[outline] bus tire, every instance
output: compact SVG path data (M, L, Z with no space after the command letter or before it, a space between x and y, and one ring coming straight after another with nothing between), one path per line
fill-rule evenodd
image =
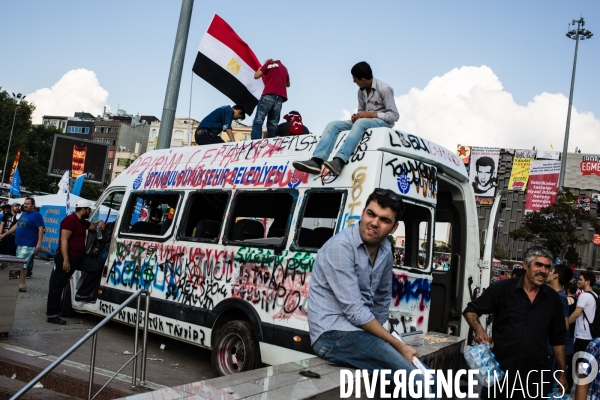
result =
M73 311L71 297L71 293L70 280L65 286L63 289L61 303L61 311L59 315L62 317L67 317L65 318L71 317Z
M255 338L252 325L246 321L237 320L228 322L217 331L216 340L213 341L211 359L213 367L219 376L229 375L247 371L254 369L258 366L261 360L258 342Z

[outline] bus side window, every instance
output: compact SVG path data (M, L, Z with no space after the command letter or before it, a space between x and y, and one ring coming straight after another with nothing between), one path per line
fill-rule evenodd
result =
M181 224L180 232L179 233L181 240L216 243L220 234L226 209L230 195L230 191L219 191L205 190L201 192L192 194L188 199L186 212Z
M256 191L248 192L240 191L236 194L227 229L227 241L236 242L240 245L264 247L281 247L285 242L297 196L297 190L274 190L272 191Z
M132 193L129 199L123 221L121 224L120 233L125 234L163 236L170 234L174 220L175 213L180 197L177 193L154 194L138 193Z
M395 266L406 268L415 268L423 270L427 270L431 263L430 245L429 243L432 239L432 227L433 217L431 209L409 201L405 200L405 211L401 221L399 221L399 227L393 236L400 239L401 245L396 247L395 262Z
M305 197L300 224L296 236L295 244L299 247L305 249L319 249L333 236L339 219L342 208L345 192L341 191L307 191Z

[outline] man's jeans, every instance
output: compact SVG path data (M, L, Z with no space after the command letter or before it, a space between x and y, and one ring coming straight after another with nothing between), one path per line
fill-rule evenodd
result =
M316 355L332 363L357 369L366 369L372 374L375 369L388 369L392 371L392 375L387 377L391 382L388 388L387 393L393 393L393 373L398 370L406 370L406 378L407 382L410 372L416 368L399 353L387 342L365 331L327 331L320 336L313 346ZM415 374L415 381L421 381L421 398L426 398L423 381L423 374ZM436 395L437 388L434 384L429 392ZM407 399L411 399L407 385L406 393Z
M350 121L335 121L331 122L327 125L321 138L313 154L314 157L327 161L336 143L339 133L343 131L350 130L346 137L345 141L335 156L347 163L351 155L359 143L364 133L368 129L378 127L388 127L387 123L380 119L376 118L362 118L353 123Z
M267 117L267 125L268 137L276 137L277 133L281 110L283 101L283 97L276 95L263 95L260 99L257 108L256 115L254 119L251 134L252 139L262 139L262 129L265 117Z

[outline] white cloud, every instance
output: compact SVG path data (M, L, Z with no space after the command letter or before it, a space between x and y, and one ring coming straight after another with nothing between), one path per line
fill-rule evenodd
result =
M351 120L351 116L356 113L357 113L358 109L356 108L352 111L346 110L345 108L341 110L342 117L341 119L342 121Z
M50 88L45 88L37 90L27 96L27 100L35 104L36 108L33 114L32 119L34 124L41 124L43 115L73 116L75 112L83 111L96 115L102 114L103 108L106 104L109 93L99 85L95 72L84 69L76 69L68 72L57 82Z
M562 94L543 93L535 96L526 106L517 104L510 93L505 91L499 79L488 66L456 68L440 77L434 77L424 89L412 88L409 93L396 98L396 103L401 116L395 128L424 137L451 149L455 149L457 144L501 147L506 148L531 148L535 145L537 149L549 150L552 143L554 150L562 150L566 121L568 98ZM569 150L573 151L576 146L588 153L600 153L600 145L597 138L600 133L600 121L590 112L579 112L573 107L571 119Z

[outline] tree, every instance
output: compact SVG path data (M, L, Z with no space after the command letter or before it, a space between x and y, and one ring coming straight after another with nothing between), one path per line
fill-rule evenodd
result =
M103 189L101 184L92 183L88 182L84 182L80 195L80 197L90 200L94 201L98 199L102 193Z
M387 238L390 242L393 250L394 246L395 248L396 242L394 236L390 234Z
M508 260L510 259L510 255L509 251L504 248L501 243L497 242L496 242L494 246L494 257L500 260Z
M514 240L523 240L543 245L553 251L555 255L564 259L568 253L571 257L577 246L592 243L577 229L588 225L593 228L596 233L600 233L600 225L596 216L584 207L584 202L578 203L576 195L568 190L558 193L556 203L542 209L538 212L533 212L525 216L521 226L508 234ZM574 262L578 261L569 259Z
M50 178L47 173L50 159L54 135L63 132L53 127L46 127L42 125L32 125L31 116L35 109L34 105L22 100L19 105L3 90L0 94L0 156L1 165L3 166L10 135L13 118L16 114L5 176L5 180L8 180L10 170L18 149L21 148L21 157L18 167L22 185L31 191L37 191L52 192L51 188L54 178Z
M437 247L437 251L445 253L451 253L452 251L452 249L451 244L447 244L445 243L438 246Z

